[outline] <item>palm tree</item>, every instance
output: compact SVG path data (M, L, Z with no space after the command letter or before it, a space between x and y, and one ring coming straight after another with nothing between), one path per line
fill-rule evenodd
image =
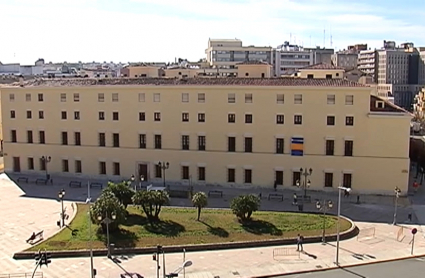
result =
M206 207L208 204L208 200L207 195L203 192L198 192L194 194L192 198L192 202L195 207L197 207L198 212L197 215L197 221L199 221L202 208Z

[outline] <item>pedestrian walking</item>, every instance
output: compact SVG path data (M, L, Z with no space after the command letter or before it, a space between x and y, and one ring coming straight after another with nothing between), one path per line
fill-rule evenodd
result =
M295 192L293 195L293 205L297 205L297 195Z
M302 252L303 250L303 239L304 239L302 235L300 234L298 234L297 239L297 251Z

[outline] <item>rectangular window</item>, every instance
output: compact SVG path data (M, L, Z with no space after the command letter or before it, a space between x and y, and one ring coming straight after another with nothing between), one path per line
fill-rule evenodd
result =
M189 171L189 166L182 166L182 170L181 168L182 174L182 180L188 180L190 176Z
M120 174L120 163L118 162L113 162L113 175L119 176Z
M113 147L117 147L116 148L120 147L120 138L119 133L113 133L112 140L113 138Z
M66 120L67 118L67 112L65 111L61 111L61 118L62 120Z
M119 119L119 112L113 112L113 121L118 121Z
M160 135L154 135L154 145L155 149L162 149L162 136Z
M145 112L139 112L139 121L145 121L146 117Z
M307 74L307 79L314 79L314 74Z
M99 142L99 146L101 147L105 147L106 145L106 138L105 133L99 133L98 136Z
M284 94L277 94L277 98L276 100L277 104L284 104Z
M78 111L74 111L74 119L76 120L80 120L80 112Z
M39 144L45 144L45 131L39 131Z
M104 102L105 100L105 98L104 93L98 93L98 102Z
M244 172L244 183L251 184L252 182L252 170L250 169L245 169Z
M353 141L351 140L346 140L344 146L344 156L353 156Z
M106 162L102 161L100 161L99 164L99 173L100 175L104 175L108 174L106 172Z
M11 119L15 119L16 118L16 114L14 110L11 110L10 113L10 117Z
M145 102L145 93L139 93L138 96L138 101L141 102Z
M350 173L344 173L343 176L343 187L348 188L352 188L352 174Z
M119 98L118 93L112 93L112 102L118 102L119 100Z
M155 178L162 178L162 170L161 166L160 166L157 164L155 164Z
M76 146L80 146L81 144L81 133L79 132L75 132L74 134L75 144Z
M283 171L277 170L279 171L275 171L275 177L276 185L283 185Z
M27 111L26 112L27 119L31 119L32 117L32 111L29 110Z
M253 139L250 137L245 137L244 143L245 141L245 147L244 145L245 152L250 153L252 153L253 143Z
M201 151L205 151L206 149L206 136L198 136L198 150Z
M189 150L190 146L188 145L190 144L189 141L189 136L187 135L182 135L181 139L182 141L182 150Z
M39 119L44 119L44 111L39 111L38 115L39 117Z
M246 95L245 93L245 103L253 103L253 95L251 93L247 93Z
M198 103L205 103L205 93L198 93Z
M324 187L333 187L333 173L325 173L325 182Z
M203 113L198 113L198 122L205 122L205 114Z
M27 159L28 166L28 170L34 170L34 158L30 157Z
M332 74L326 74L325 78L326 76L326 79L332 79Z
M68 134L66 131L61 133L62 135L62 145L68 145Z
M63 159L62 162L62 172L69 172L69 163L67 159Z
M330 105L334 105L335 103L335 95L331 94L329 95L327 95L327 104Z
M353 105L354 103L354 95L346 95L345 98L345 105Z
M235 93L229 93L228 96L228 103L236 103L236 98Z
M205 167L198 167L198 181L205 181L206 179L206 174Z
M182 93L182 102L185 103L189 102L189 94L187 93Z
M297 125L302 125L302 115L294 115L294 124Z
M187 112L183 113L182 114L182 122L189 122L189 113L185 113Z
M284 116L283 114L280 114L276 115L276 124L284 124Z
M235 152L236 150L236 138L234 137L228 137L228 152Z
M26 101L29 102L31 101L31 94L27 93L25 96Z
M326 140L326 147L325 145L326 151L326 155L329 156L333 156L334 154L334 140Z
M16 143L17 141L17 134L16 130L11 130L11 141L12 143Z
M354 117L352 116L347 116L346 119L346 126L353 126L354 124Z
M33 144L31 143L33 143L33 132L31 130L27 130L27 143Z
M334 126L335 124L335 116L327 116L327 126Z
M99 120L105 120L105 112L104 111L100 111L98 112L99 118Z
M161 113L159 112L155 112L154 115L154 121L161 121Z
M75 173L82 173L82 164L81 160L75 160Z
M228 123L235 123L236 119L236 115L234 114L228 114Z
M295 94L294 97L294 104L302 104L302 99L303 101L302 94Z
M79 102L80 101L80 97L79 93L75 93L74 92L73 97L74 102Z
M227 169L227 182L232 183L236 182L235 181L235 169Z
M245 123L248 124L252 124L253 120L253 118L252 114L246 114L245 117Z
M292 177L292 184L293 186L297 186L299 184L301 176L301 173L297 171L294 171Z
M44 101L44 97L42 93L38 94L38 100L39 102L43 102Z
M146 149L146 134L139 134L139 148L142 149Z
M154 100L153 98L154 102L160 102L160 93L154 93Z
M60 96L60 101L62 102L66 102L67 98L66 97L66 93L61 93Z
M9 101L12 102L15 100L15 96L12 92L10 95L9 93Z
M284 154L284 139L282 138L276 138L276 154Z

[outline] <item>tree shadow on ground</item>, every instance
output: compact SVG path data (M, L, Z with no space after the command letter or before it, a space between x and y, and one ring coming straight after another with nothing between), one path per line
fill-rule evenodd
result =
M126 218L126 219L122 225L125 226L129 227L132 226L142 226L146 224L147 224L148 221L147 218L139 214L128 214Z
M144 227L147 231L151 233L163 235L169 237L175 237L179 235L180 233L185 232L185 227L180 224L173 221L168 220L166 221L155 221L147 223Z
M111 244L115 244L115 247L122 248L130 248L135 247L138 240L138 239L137 235L133 232L123 229L120 229L116 230L110 231L110 242ZM96 235L99 240L104 242L106 248L107 244L107 236L100 227L96 232Z
M242 222L241 223L243 229L247 232L252 233L258 235L267 234L275 236L280 236L284 233L273 224L267 221L250 219L251 220L246 220Z
M228 232L224 229L220 227L213 227L207 223L203 221L201 221L199 222L203 224L207 227L207 231L211 234L220 237L225 238L229 237L229 232Z

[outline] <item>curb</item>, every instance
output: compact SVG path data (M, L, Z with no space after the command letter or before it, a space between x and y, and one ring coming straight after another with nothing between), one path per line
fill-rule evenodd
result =
M164 246L163 248L166 253L174 253L181 252L184 248L187 252L206 251L232 249L236 249L274 246L283 245L293 245L295 241L294 237L289 239L277 239L258 241L236 242L229 242L217 244L212 243L210 244L186 245ZM117 248L111 250L112 255L136 254L140 255L145 254L151 254L157 251L156 245L153 247L127 248ZM49 251L52 258L89 257L89 250L68 250L66 251ZM345 217L341 216L341 218L351 223L350 229L340 234L340 240L345 240L358 236L359 230L353 221ZM32 259L34 258L35 252L31 251L24 251L22 252L18 252L13 255L13 258L17 260ZM317 236L313 237L305 237L304 242L305 244L310 243L317 243L322 242L322 236ZM107 256L107 249L98 249L93 251L93 256ZM332 241L336 241L336 235L326 236L326 241L330 242Z
M326 268L317 269L305 270L296 271L283 273L267 275L257 276L252 276L249 278L268 278L284 276L295 275L311 273L323 272L333 270L345 268L349 268L368 265L386 263L405 260L411 259L420 258L425 256L425 254L420 254L422 255L414 255L406 257L402 257L390 259L387 259L379 261L373 261L361 263L350 264L346 265L334 266Z

